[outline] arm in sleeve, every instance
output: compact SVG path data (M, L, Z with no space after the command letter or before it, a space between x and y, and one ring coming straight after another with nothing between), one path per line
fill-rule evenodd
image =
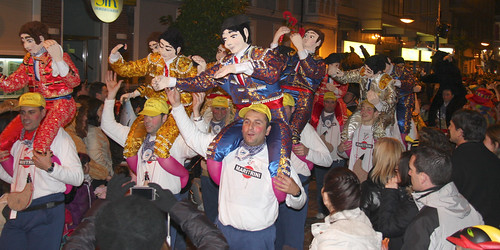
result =
M193 243L197 249L230 249L221 231L211 222L208 219L202 212L197 210L189 201L185 200L177 202L171 209L170 214L173 220L179 224L181 228Z
M333 161L330 153L328 149L317 133L311 125L307 124L301 134L301 141L309 150L308 155L307 153L306 159L317 165L325 167L330 167Z
M300 180L300 179L294 169L295 168L290 168L290 172L291 174L290 176L300 188L301 194L299 197L294 197L293 195L289 194L286 195L286 199L285 201L287 206L298 210L302 208L305 204L307 200L307 196ZM296 163L291 163L294 164Z
M105 100L103 110L102 116L101 127L104 133L121 146L124 147L128 134L130 130L130 127L125 126L117 122L114 118L113 110L115 101L113 100Z
M212 77L218 71L222 64L217 63L212 67L206 70L199 75L195 77L187 78L178 78L174 80L176 87L185 91L192 92L203 92L218 86L218 81Z
M0 179L6 182L7 183L11 184L12 182L12 177L5 171L3 167L0 167Z
M59 62L56 62L52 61L52 65L53 69L57 68L57 72L53 73L53 77L56 73L60 76L64 78L65 85L70 88L74 88L80 84L80 78L78 70L67 53L63 53L63 61Z
M396 88L394 85L395 80L391 80L391 81L383 91L382 95L380 97L380 102L375 105L374 105L378 111L383 112L387 112L391 110L395 107L397 100L397 93Z
M61 164L54 163L55 167L53 172L48 175L66 184L74 186L79 186L82 184L84 176L83 171L80 160L77 153L75 144L69 135L61 128L60 128L58 133L54 141L51 146L52 152L53 150L55 156L59 158Z
M91 158L93 160L98 164L106 168L105 165L111 163L106 155L104 151L106 150L105 145L101 144L101 140L106 139L107 141L107 138L102 138L98 137L96 132L98 132L99 128L95 127L91 129L89 128L88 134L86 138L84 138L84 142L85 142L88 154ZM108 165L111 167L112 163L111 165Z
M24 61L20 65L16 71L10 75L4 80L0 82L0 88L4 91L8 93L19 90L26 86L31 79L32 78L27 75L27 67L24 62L30 59L25 57Z
M205 134L198 130L195 125L193 121L189 118L182 105L173 108L171 113L175 120L181 134L186 144L203 157L206 158L207 149L209 145L215 136L210 134Z
M319 85L325 76L326 74L326 66L322 59L315 59L313 56L309 55L303 60L300 60L300 66L304 72L306 77L317 80Z
M362 77L360 73L360 69L351 70L346 72L344 72L344 75L339 77L334 77L334 80L342 84L355 83L359 83L362 81Z
M112 62L111 57L110 55L110 65L113 70L114 71L119 75L123 77L139 77L144 76L147 74L150 63L147 57L134 61L127 62L120 56L120 58L114 62Z
M382 233L386 237L398 237L403 235L407 227L418 212L418 210L414 202L410 198L405 196L400 199L400 192L405 192L401 190L388 188L381 189L381 199L380 206L378 210L378 221L376 230Z
M253 69L251 76L257 79L265 81L267 83L272 84L278 82L279 78L281 74L281 70L283 66L283 63L276 51L269 49L265 50L262 52L258 50L262 50L256 48L251 55L250 62Z
M403 245L401 249L405 250L412 249L418 250L423 249L429 249L431 236L434 231L439 225L439 220L437 210L436 208L424 207L420 211L406 230L404 237L404 241Z

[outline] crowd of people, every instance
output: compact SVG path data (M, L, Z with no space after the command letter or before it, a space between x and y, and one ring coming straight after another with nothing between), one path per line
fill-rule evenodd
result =
M333 53L323 59L317 54L326 36L319 29L309 28L301 35L284 26L277 30L268 49L252 45L249 19L244 14L225 19L221 29L222 42L213 63L200 57L181 54L184 43L181 33L174 28L152 34L147 41L151 51L146 58L127 62L120 52L125 46L121 43L112 49L108 59L112 71L107 72L104 82L81 83L78 71L56 41L49 39L47 25L35 21L22 25L19 34L27 53L19 69L11 75L0 77L0 88L7 93L28 86L29 91L16 100L8 100L1 103L0 177L2 181L0 249L186 249L189 244L202 249L303 249L308 203L317 202L316 219L324 221L312 224L310 249L452 249L456 248L500 249L500 124L500 84L492 75L463 78L452 55L435 50L430 74L414 74L401 58L390 58L384 55L366 55L364 61L355 53ZM142 82L138 88L123 90L123 79L139 76ZM309 201L310 181L316 182L316 201Z

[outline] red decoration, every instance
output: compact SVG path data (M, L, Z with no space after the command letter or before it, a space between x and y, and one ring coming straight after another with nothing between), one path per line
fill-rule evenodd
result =
M300 28L300 29L296 26L298 22L296 18L291 15L293 14L289 11L284 11L283 13L283 17L285 20L285 25L290 28L292 34L297 32L303 36L304 34L305 33L303 28ZM281 36L279 40L280 44L282 42L283 38L283 36Z

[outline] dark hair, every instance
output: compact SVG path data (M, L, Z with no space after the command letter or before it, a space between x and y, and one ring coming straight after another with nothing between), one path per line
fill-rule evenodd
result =
M435 148L424 146L420 146L412 152L416 158L414 163L417 173L423 172L428 175L432 183L433 184L438 186L447 184L451 179L452 168L451 159L450 155L444 151Z
M360 203L361 190L360 189L360 183L358 177L352 171L347 168L340 167L338 168L334 168L327 172L324 178L324 184L323 191L327 193L328 197L336 212L340 212L344 210L348 210L353 209L359 207Z
M326 64L340 63L347 55L346 53L332 53L322 61Z
M90 158L87 154L83 153L78 153L79 158L82 165L83 166L88 163L90 162Z
M411 179L409 175L408 176L409 168L409 163L412 155L413 155L411 151L406 151L401 154L401 156L398 165L398 169L401 181L398 185L402 187L408 187L411 183Z
M356 97L357 98L359 99L360 97L360 87L359 83L354 83L355 82L351 83L348 83L348 87L347 92L353 93Z
M164 32L159 36L159 40L158 41L162 39L169 43L175 50L175 54L177 55L177 49L181 47L181 51L184 45L184 41L183 37L181 33L178 29L174 27L170 27Z
M231 17L230 17L225 20L221 26L221 31L220 29L221 38L223 33L226 30L237 32L239 32L243 38L243 39L247 44L251 44L251 37L250 22L247 16L243 15L239 15ZM244 31L245 27L248 31L248 36L247 38L244 32ZM224 44L224 41L222 41L222 44Z
M91 98L89 101L88 106L87 119L87 123L89 124L97 127L100 126L99 117L97 113L98 109L103 105L103 102L100 100L95 98Z
M159 42L159 38L161 34L160 32L153 32L148 36L147 41L148 45L150 44L148 43L152 41Z
M318 34L318 38L317 38L316 42L321 41L319 45L316 49L317 50L321 47L323 43L325 38L325 34L320 30L315 28L309 28L304 32L311 31L312 31Z
M463 133L464 140L471 142L482 142L484 139L486 133L487 125L485 118L477 111L461 109L455 112L452 116L451 120L454 124L456 129L462 129Z
M486 131L486 134L490 139L493 144L500 144L500 124L494 124L490 126L489 126ZM494 152L496 155L500 157L500 148L495 152Z
M75 121L75 131L77 135L81 138L85 138L87 135L88 130L88 126L87 122L84 118L88 119L87 115L89 107L89 103L90 97L86 95L83 95L76 97L75 101L80 104L80 106L77 110Z
M90 84L89 89L89 96L93 98L96 98L96 95L97 93L102 94L102 87L105 87L106 85L105 83L101 82L94 82Z
M450 153L454 150L454 145L450 142L449 138L444 134L444 132L437 128L431 127L422 127L418 133L419 137L419 146L426 146L431 147L445 151Z
M150 201L138 196L131 195L119 199L115 201L110 202L100 209L96 216L95 223L95 236L97 244L100 249L120 250L125 249L161 249L166 236L166 231L165 214L162 212Z
M19 35L23 34L27 34L33 38L35 40L36 44L40 44L41 40L40 41L40 36L42 36L45 40L49 39L48 28L48 26L38 21L34 21L26 23L20 28Z
M397 57L393 59L393 63L396 64L405 63L405 61L403 57Z
M372 70L374 74L377 74L378 72L382 72L384 71L386 67L386 63L387 57L382 55L373 55L375 56L371 56L365 60L365 65L366 65Z

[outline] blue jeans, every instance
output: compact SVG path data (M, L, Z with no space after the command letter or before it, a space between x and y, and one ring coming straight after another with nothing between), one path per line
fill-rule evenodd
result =
M345 167L345 165L346 161L342 159L337 161L333 161L332 165L328 168L319 166L318 165L314 165L314 167L316 182L317 195L316 198L318 206L318 212L320 212L326 215L330 214L329 213L329 212L325 205L324 206L323 200L321 194L321 189L323 188L324 178L324 177L328 171L332 168L341 167Z
M276 238L276 229L274 224L269 227L259 231L250 231L240 230L233 227L229 225L225 226L221 224L218 218L215 223L216 225L225 237L231 250L239 250L243 249L248 250L261 250L274 249L274 242Z
M210 177L206 176L201 176L201 187L203 203L204 211L206 215L211 222L214 222L218 215L218 197L219 189L217 185L212 181Z
M7 221L4 226L0 240L0 249L6 249L10 250L14 249L18 249L22 250L27 249L40 249L55 250L60 249L61 242L64 224L64 205L63 203L51 208L40 209L26 212L18 212L16 218ZM63 201L65 196L61 193L57 193L35 199L30 206L34 206L44 204L50 202Z
M276 234L275 249L282 249L285 245L297 249L303 249L304 239L304 233L307 215L308 203L308 199L303 208L299 210L296 210L285 205L285 203L281 203L279 207L279 214L277 219L275 223L276 227ZM299 174L299 177L302 183L304 183L310 178ZM303 185L305 191L305 195L308 196L308 191L309 183Z

